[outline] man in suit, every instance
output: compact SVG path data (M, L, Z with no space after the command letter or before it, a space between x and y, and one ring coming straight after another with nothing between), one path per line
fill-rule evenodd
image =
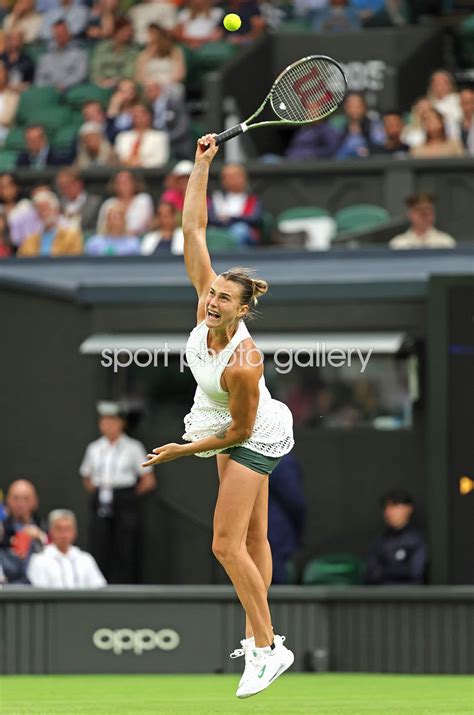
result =
M96 226L100 207L103 199L100 196L88 193L84 187L84 183L76 170L69 168L64 168L59 171L56 176L56 183L60 199L63 216L69 221L69 224L85 231L94 231Z
M169 161L169 139L165 131L159 131L152 128L152 113L146 105L137 103L132 109L133 129L128 131L120 132L117 137L115 145L118 156L121 163L131 167L141 167L152 168L164 166Z
M171 152L177 160L192 159L194 152L194 144L190 132L190 119L182 97L170 87L164 87L154 80L147 80L144 86L144 94L153 111L153 128L162 131L166 131L170 142Z
M42 169L47 166L55 166L69 164L72 159L72 155L65 152L60 152L50 146L43 127L39 125L33 125L25 128L25 135L26 151L21 151L17 158L17 168L28 167Z

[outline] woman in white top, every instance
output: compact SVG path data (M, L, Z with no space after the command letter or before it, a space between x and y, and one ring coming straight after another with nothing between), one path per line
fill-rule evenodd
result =
M287 406L273 399L265 385L262 358L243 321L267 289L266 281L252 279L244 269L231 269L218 276L213 270L206 244L207 207L206 196L210 164L217 152L214 135L209 134L198 141L194 167L188 183L183 213L184 255L187 273L198 294L197 325L191 332L186 349L186 357L197 383L193 407L185 419L186 432L183 437L189 444L167 444L153 450L144 466L159 464L190 455L205 457L216 455L220 484L214 519L213 552L231 579L247 616L246 637L242 642L243 647L231 655L246 655L246 666L237 693L237 697L247 697L264 689L293 663L294 656L283 644L283 636L274 636L267 598L272 572L271 554L267 538L269 475L280 459L293 448L292 416Z
M148 28L148 43L144 50L138 55L135 71L136 80L142 85L151 80L157 82L160 86L165 87L184 82L186 75L186 65L183 50L175 44L171 35L166 29L155 24L151 24Z
M214 7L212 0L189 0L187 7L181 10L178 14L178 23L175 29L175 34L176 38L179 42L183 42L191 48L196 49L209 42L213 42L222 39L223 35L223 31L220 25L221 21L224 16L224 10L218 7Z

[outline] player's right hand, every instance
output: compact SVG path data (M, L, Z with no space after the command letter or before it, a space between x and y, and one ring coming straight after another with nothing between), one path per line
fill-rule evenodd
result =
M196 163L204 161L209 164L211 163L220 148L216 145L215 140L216 134L206 134L199 138L197 142L197 146L195 158Z

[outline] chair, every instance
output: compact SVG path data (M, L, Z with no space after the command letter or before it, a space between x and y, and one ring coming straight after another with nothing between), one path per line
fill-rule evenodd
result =
M330 247L331 241L336 233L336 226L334 221L327 210L320 207L312 206L302 206L288 209L280 213L277 218L278 228L284 239L285 234L299 234L304 231L306 235L305 246L308 250L326 250Z
M372 228L385 222L390 221L390 214L385 208L374 205L366 204L359 204L342 209L335 214L335 218L337 227L338 234L340 234Z
M466 19L461 25L459 29L459 38L464 65L469 67L474 65L474 14Z
M292 18L281 23L278 27L278 33L285 33L289 34L294 33L306 33L313 32L311 26L311 22L305 20L300 18Z
M17 152L22 151L26 148L24 133L24 128L19 126L11 128L5 140L4 147L5 150Z
M51 137L61 128L71 125L72 121L72 114L70 108L66 106L54 106L47 107L36 107L32 115L26 122L26 126L36 124L43 126L47 134Z
M207 229L206 234L207 247L210 252L229 251L235 251L238 247L235 239L227 229L223 228L209 226Z
M21 94L17 117L18 123L23 124L42 123L36 117L37 110L47 110L55 108L59 103L59 92L54 86L47 86L37 87L33 86L25 90Z
M94 100L100 102L103 108L107 106L111 97L113 90L102 88L92 83L85 83L76 86L67 91L65 98L66 103L73 109L80 109L85 102Z
M17 152L12 150L0 150L0 172L8 172L13 170L16 168Z
M361 583L364 566L364 562L358 557L351 554L340 553L342 554L331 554L311 559L304 568L302 582L306 585L356 585Z
M56 148L61 149L69 149L76 139L77 135L77 127L73 125L69 125L59 128L55 133L52 141L52 145Z

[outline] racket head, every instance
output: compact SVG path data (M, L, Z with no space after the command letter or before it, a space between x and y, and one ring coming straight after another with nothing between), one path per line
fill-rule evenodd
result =
M334 112L343 102L348 90L348 83L342 67L332 58L322 55L311 55L303 58L293 63L284 69L276 79L269 93L270 102L273 110L280 120L294 124L309 124L325 118Z

